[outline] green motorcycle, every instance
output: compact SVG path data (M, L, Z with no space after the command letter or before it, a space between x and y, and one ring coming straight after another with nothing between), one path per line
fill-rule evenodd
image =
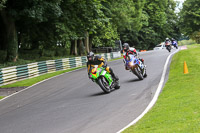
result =
M102 67L98 68L98 65L95 65L94 68L91 69L90 78L92 81L97 83L105 93L109 93L113 90L115 89L119 89L120 87L119 81L115 81L111 75L105 70L106 69Z

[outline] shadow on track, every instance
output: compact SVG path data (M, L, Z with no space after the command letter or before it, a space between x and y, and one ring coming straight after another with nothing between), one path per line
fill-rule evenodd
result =
M96 93L88 96L94 97L92 96L98 96L107 95L107 93L103 92L98 92L100 93Z
M134 82L143 81L137 78L135 79L131 79L124 82L127 83Z

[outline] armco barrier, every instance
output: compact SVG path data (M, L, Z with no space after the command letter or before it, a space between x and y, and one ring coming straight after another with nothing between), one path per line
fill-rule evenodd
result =
M86 56L81 56L82 57L63 58L65 59L50 60L32 63L29 64L16 66L4 68L0 69L0 86L12 83L29 78L35 77L46 73L49 73L61 70L66 70L71 68L80 67L86 65L86 60L87 62ZM121 53L119 52L114 52L110 53L98 54L100 55L108 60L121 57Z

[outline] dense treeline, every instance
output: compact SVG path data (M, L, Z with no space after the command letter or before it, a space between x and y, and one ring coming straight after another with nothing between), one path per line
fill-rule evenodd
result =
M179 14L180 16L180 24L179 24L181 28L181 32L185 35L187 35L198 43L200 43L200 1L198 0L186 0L183 5L183 8Z
M16 61L18 58L18 54L24 50L29 50L38 52L40 56L44 55L46 50L53 55L65 55L69 50L71 55L82 55L89 51L92 47L103 46L115 46L115 41L120 39L123 42L127 42L132 46L134 46L139 49L150 49L159 43L163 41L166 37L179 39L180 31L178 27L178 17L175 11L176 4L174 0L53 0L51 1L47 0L1 0L0 5L0 52L4 51L6 61Z

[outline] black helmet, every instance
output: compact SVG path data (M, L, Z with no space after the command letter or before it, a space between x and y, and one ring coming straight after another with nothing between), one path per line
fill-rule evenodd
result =
M129 44L128 43L124 43L123 46L123 50L126 52L129 48Z
M175 41L175 39L173 38L170 40Z
M90 61L94 60L94 53L92 51L88 53L87 56L88 61Z

